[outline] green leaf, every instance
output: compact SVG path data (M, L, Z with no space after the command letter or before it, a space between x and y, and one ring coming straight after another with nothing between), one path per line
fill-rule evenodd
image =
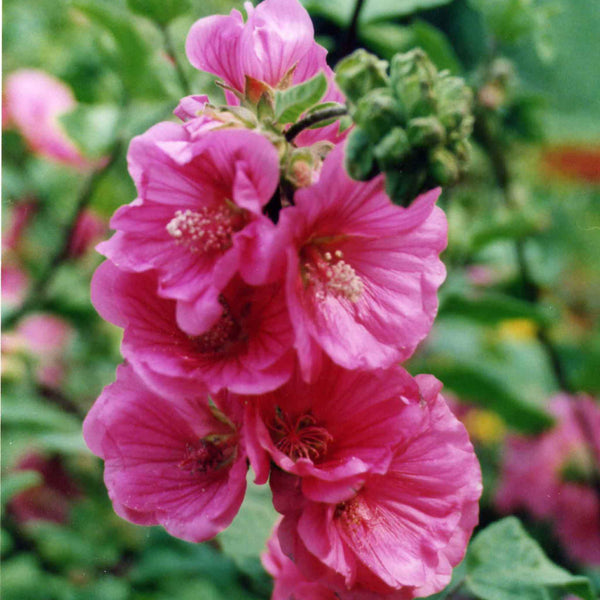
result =
M469 548L466 559L467 573L465 584L474 595L483 600L553 600L572 594L584 600L594 600L589 580L581 576L575 576L551 562L545 555L537 542L530 538L518 520L512 516L491 525L477 535Z
M100 157L108 152L116 137L119 109L114 105L91 105L79 104L74 110L61 116L60 120L68 135L85 155L89 157Z
M9 501L13 496L22 491L40 484L42 481L42 477L40 473L32 470L28 471L21 471L13 472L3 477L1 492L0 496L2 505Z
M230 527L219 535L218 539L225 553L231 557L240 569L253 575L259 566L259 557L266 547L266 542L272 531L277 515L272 504L272 496L268 486L257 486L249 481L245 499L239 512Z
M129 96L133 98L146 97L159 97L164 95L164 85L151 63L155 49L137 27L135 21L127 11L119 9L114 3L107 3L103 1L83 0L74 0L73 5L87 16L92 22L110 33L114 40L116 48L115 63L114 67L118 72Z
M42 448L50 452L57 452L63 454L67 454L85 452L89 452L82 435L81 431L71 433L54 433L44 434L36 437L35 440Z
M427 368L462 400L470 402L491 410L500 415L509 426L524 433L538 433L552 426L554 422L553 418L543 410L526 401L516 394L498 377L486 372L481 368L452 361L430 361Z
M79 432L81 424L77 418L55 407L29 396L18 397L10 393L3 398L2 414L4 425L26 429L28 432L41 431Z
M189 0L127 0L127 5L130 10L155 22L160 26L164 26L174 19L186 13L191 7Z
M278 90L275 95L275 117L277 121L282 124L291 123L295 122L304 112L319 102L325 93L327 88L327 80L323 72L305 82L282 91Z
M539 324L548 323L549 319L547 314L540 305L520 300L504 294L488 292L472 298L467 297L462 294L452 294L445 297L440 306L439 315L445 315L462 316L486 324L493 324L508 319L530 319Z

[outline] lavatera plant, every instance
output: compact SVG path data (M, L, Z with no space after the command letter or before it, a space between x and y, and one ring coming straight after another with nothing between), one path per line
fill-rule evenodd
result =
M448 585L477 523L482 473L465 429L450 411L441 393L442 384L430 375L413 377L398 364L410 357L432 327L446 270L439 257L447 242L446 217L436 203L442 185L455 181L466 164L471 125L470 92L461 80L438 72L420 50L393 58L390 67L359 51L342 62L335 73L326 64L326 51L314 41L311 19L297 0L266 0L255 7L246 2L246 19L237 11L196 21L187 38L186 53L193 66L216 75L228 104L215 107L202 95L184 97L174 113L182 122L159 123L132 141L127 162L139 196L117 210L110 224L116 233L98 249L109 259L99 267L92 283L92 300L101 316L124 330L122 349L125 362L86 417L83 434L91 450L105 460L105 481L116 512L133 523L162 526L173 535L192 542L205 542L230 525L243 501L249 464L258 484L270 483L275 509L282 515L273 532L263 564L276 579L274 599L406 599L438 593Z

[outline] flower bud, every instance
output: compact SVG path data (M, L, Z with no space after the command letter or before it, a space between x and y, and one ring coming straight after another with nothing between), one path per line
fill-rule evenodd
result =
M438 147L429 155L429 172L436 182L443 186L454 183L458 180L460 173L460 167L457 159L452 152L447 149L442 147Z
M435 146L444 142L446 136L444 128L438 119L432 115L428 117L418 117L413 119L408 123L407 132L411 146L420 147L428 147Z
M359 49L341 61L336 68L336 82L346 96L349 101L356 103L364 96L371 91L377 88L387 87L389 81L387 73L388 61L381 60L374 55L369 53L362 49Z

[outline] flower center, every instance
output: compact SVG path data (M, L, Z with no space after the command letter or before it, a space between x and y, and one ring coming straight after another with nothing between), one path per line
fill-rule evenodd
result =
M334 513L334 519L340 520L347 529L355 529L363 523L368 522L370 527L374 526L380 519L376 513L367 504L359 494L349 500L337 504Z
M202 207L195 211L189 209L176 211L174 216L166 226L167 233L174 238L176 244L183 246L192 253L200 253L221 252L231 247L233 234L244 226L244 215L240 212L236 212L227 204L216 207Z
M197 336L190 337L198 351L202 354L223 354L237 341L242 337L242 328L240 324L233 315L229 306L223 296L219 296L219 302L223 307L223 311L218 321L207 331Z
M191 474L200 473L206 473L210 471L215 471L231 464L235 456L235 445L234 434L230 435L214 435L205 437L194 443L187 443L185 449L184 457L178 465L178 468L189 471Z
M334 439L325 428L317 425L315 417L309 413L304 414L294 419L276 406L274 418L270 426L273 440L277 448L295 461L302 457L315 461L326 453L328 445Z
M304 260L302 267L302 275L306 285L312 287L318 300L324 300L329 295L344 298L354 303L359 300L364 290L364 285L362 280L351 265L344 260L343 252L338 249L333 252L321 250L318 246L311 244L304 248L301 255Z

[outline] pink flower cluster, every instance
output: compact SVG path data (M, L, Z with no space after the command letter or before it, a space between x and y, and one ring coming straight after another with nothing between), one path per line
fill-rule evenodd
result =
M238 12L199 20L191 29L186 48L192 65L215 74L228 86L229 113L216 110L201 96L184 98L176 112L183 123L160 123L131 142L128 159L139 197L116 212L110 224L117 232L98 249L109 259L98 268L92 283L92 300L103 318L124 329L122 347L125 363L90 411L83 428L90 449L105 460L105 480L116 512L136 524L162 524L171 534L196 543L209 539L231 523L243 500L249 463L258 484L271 483L274 505L283 516L264 563L277 579L274 598L409 598L435 593L449 582L452 568L461 560L478 515L481 475L468 435L440 395L441 384L431 376L412 377L397 364L409 357L429 331L437 309L437 291L446 273L438 255L446 245L446 220L435 202L440 190L425 193L408 208L395 207L385 193L382 177L363 184L350 179L343 168L344 145L338 122L304 132L290 144L275 123L244 127L237 116L256 109L257 98L305 80L322 70L331 84L326 99L341 99L325 61L325 51L314 42L311 20L297 0L267 0L254 8L247 2L247 21ZM281 176L290 151L319 147L305 187L291 185Z
M535 438L513 436L508 439L502 472L501 483L495 498L498 508L505 513L524 508L537 519L546 519L554 523L556 532L565 549L574 560L589 565L600 565L600 500L594 485L593 477L595 466L600 464L600 406L589 396L571 397L563 394L551 399L550 410L556 419L555 428Z

